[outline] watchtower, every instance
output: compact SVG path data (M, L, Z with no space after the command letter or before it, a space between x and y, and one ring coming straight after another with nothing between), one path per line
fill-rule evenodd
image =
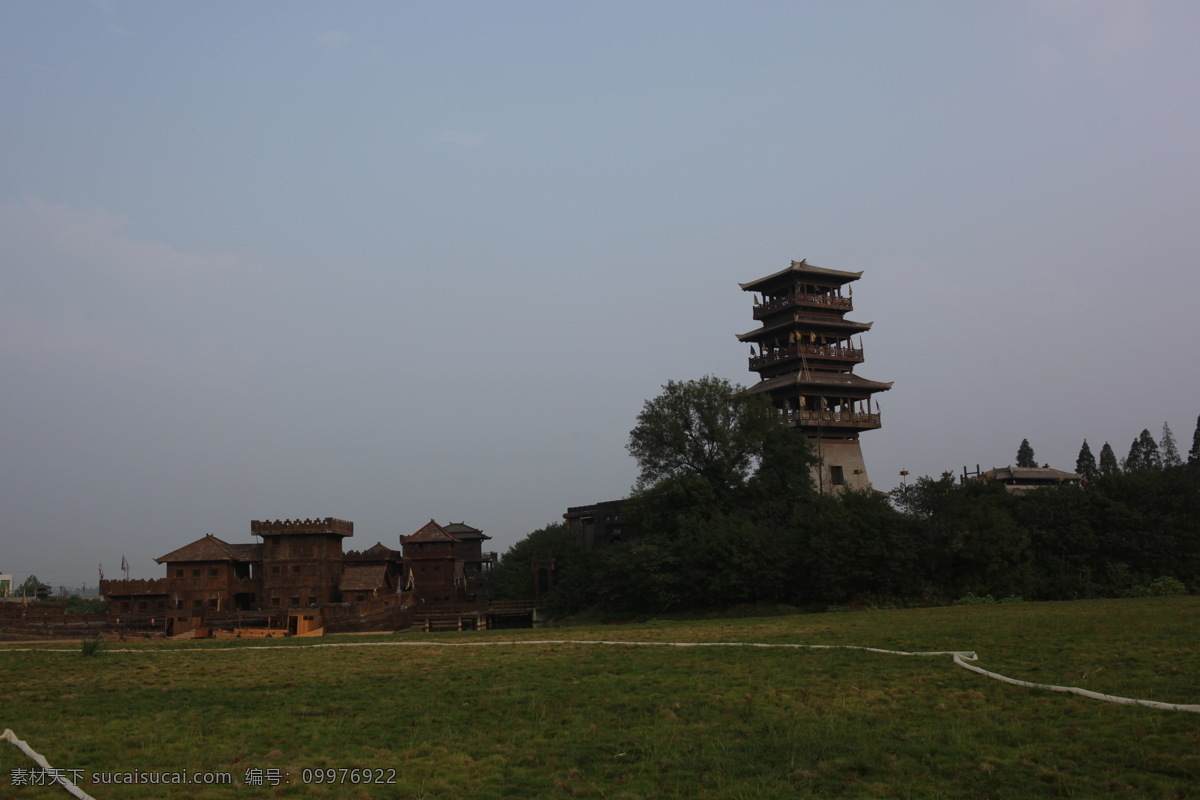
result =
M332 518L262 521L251 521L252 534L263 537L263 602L268 610L295 607L309 607L324 603L339 602L338 590L343 564L342 539L353 535L353 522Z
M863 274L822 268L801 260L778 272L739 286L754 295L754 317L762 326L737 338L751 345L749 368L761 378L749 391L768 394L789 424L802 430L812 443L820 462L813 475L821 492L839 491L846 486L858 489L870 486L859 440L859 433L882 427L877 401L872 410L872 395L890 389L893 384L868 380L852 373L864 359L861 337L873 324L847 320L844 315L854 309L851 284Z

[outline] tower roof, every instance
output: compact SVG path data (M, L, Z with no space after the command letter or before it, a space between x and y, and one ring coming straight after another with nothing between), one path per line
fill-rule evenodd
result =
M851 272L824 268L808 264L806 259L797 262L793 260L788 268L748 283L738 284L743 291L760 290L784 277L807 277L821 283L829 283L837 285L843 285L859 279L863 271Z
M791 386L811 387L815 389L824 389L847 390L854 392L871 393L890 390L894 382L881 382L873 381L851 373L843 373L811 370L806 372L796 372L761 381L749 389L747 393L754 394L772 391Z
M232 562L262 561L262 544L230 544L211 534L205 536L193 542L154 560L158 563L197 562L225 561Z
M455 542L460 541L456 536L450 533L435 521L432 518L429 522L416 532L406 537L401 537L402 544L417 543L446 542Z
M832 315L806 314L797 312L790 316L776 321L744 334L736 335L740 342L758 341L774 334L797 330L827 331L842 334L861 333L871 329L873 322L864 323L848 320Z

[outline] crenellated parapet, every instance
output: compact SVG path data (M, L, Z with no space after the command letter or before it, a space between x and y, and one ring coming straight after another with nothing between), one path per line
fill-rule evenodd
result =
M113 579L113 580L100 580L100 594L105 597L116 596L151 595L165 595L168 591L167 581L163 579Z
M393 560L398 561L402 559L402 555L401 551L387 549L371 548L364 551L351 550L343 552L343 561L376 561Z
M290 534L334 534L344 536L353 536L353 522L330 517L314 519L276 520L272 521L262 520L252 520L251 525L252 534L264 536Z

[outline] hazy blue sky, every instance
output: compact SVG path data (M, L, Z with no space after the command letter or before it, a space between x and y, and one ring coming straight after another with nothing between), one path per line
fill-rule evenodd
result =
M885 427L862 438L871 478L888 490L904 467L916 475L1011 464L1023 436L1052 465L1071 469L1083 438L1125 454L1139 431L1169 423L1186 451L1199 413L1200 253L1200 4L1192 2L370 2L20 2L0 1L0 571L66 584L94 583L98 561L113 578L124 553L136 578L164 574L152 560L206 533L249 543L251 519L339 515L357 524L350 547L397 543L431 518L480 526L500 551L575 505L625 496L637 471L624 446L638 410L666 381L713 374L746 383L752 299L736 286L804 258L823 267L861 271L853 319L873 322L861 375L896 385L880 397Z

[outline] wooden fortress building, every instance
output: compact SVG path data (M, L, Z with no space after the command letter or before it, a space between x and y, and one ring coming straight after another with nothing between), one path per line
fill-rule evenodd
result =
M754 296L753 315L761 327L737 337L752 348L748 367L761 378L749 391L768 394L788 423L806 433L820 459L814 477L822 492L835 492L847 487L862 489L870 485L859 441L861 432L881 428L881 413L872 395L890 389L893 384L869 380L854 373L854 368L865 361L861 334L871 329L872 324L848 320L845 315L853 310L852 284L863 274L822 268L801 260L778 272L739 286Z
M209 534L154 560L165 566L166 577L152 580L102 580L100 591L109 603L110 614L143 621L172 634L237 621L278 626L299 634L315 628L344 629L398 629L415 615L487 603L486 574L498 555L481 547L490 537L462 522L443 526L432 520L410 536L400 536L401 551L377 543L364 551L343 551L343 541L353 535L353 522L334 518L251 521L251 532L262 542L236 545Z

